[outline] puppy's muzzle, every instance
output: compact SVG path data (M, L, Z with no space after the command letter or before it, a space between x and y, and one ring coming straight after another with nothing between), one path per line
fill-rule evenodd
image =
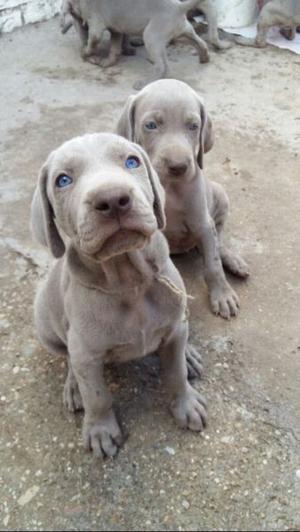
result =
M132 210L133 201L131 193L127 191L102 191L97 193L93 199L92 204L95 210L96 210L105 218L118 219L127 214Z
M184 176L188 171L190 167L190 160L186 157L182 157L174 158L174 156L170 157L165 157L164 160L164 165L167 171L168 175L175 177L177 177Z
M189 165L184 162L177 163L169 162L167 164L169 174L176 177L179 176L183 175L187 172L188 166Z

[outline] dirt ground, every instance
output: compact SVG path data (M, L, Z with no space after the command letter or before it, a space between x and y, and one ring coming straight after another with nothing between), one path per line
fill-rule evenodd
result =
M210 314L200 258L191 255L176 262L194 299L190 305L191 339L202 350L205 370L203 380L194 384L206 395L209 407L209 427L200 435L180 431L170 417L159 388L158 369L155 357L108 371L121 420L130 437L116 459L100 462L84 451L81 440L81 415L74 417L62 408L62 391L66 370L64 360L50 357L37 342L32 321L33 298L39 278L45 274L49 256L31 240L28 224L30 202L39 169L49 152L70 137L87 132L111 131L134 82L152 69L141 48L136 58L122 58L118 65L106 71L81 61L75 32L61 36L57 19L1 36L0 133L1 146L0 203L1 302L0 319L1 348L0 435L0 528L18 530L196 530L300 530L300 239L299 235L300 217L300 57L271 47L263 51L235 46L224 53L211 53L211 64L200 66L190 47L179 44L168 48L172 75L189 83L205 97L216 131L215 147L206 158L206 174L224 185L231 199L231 213L226 232L228 240L250 263L251 276L247 283L231 279L241 299L241 313L229 323Z

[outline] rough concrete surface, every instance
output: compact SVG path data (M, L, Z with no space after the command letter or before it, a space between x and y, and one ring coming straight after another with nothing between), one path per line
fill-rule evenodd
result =
M130 435L116 460L96 461L82 447L80 428L82 415L69 415L62 406L62 391L66 370L64 360L49 356L37 342L32 321L32 305L37 283L45 273L49 255L32 241L28 227L29 207L39 168L51 150L70 137L84 132L111 131L134 82L152 69L141 48L136 58L123 57L118 65L106 71L81 61L75 32L61 36L56 19L20 30L1 38L0 130L1 144L1 273L1 299L0 322L1 337L0 446L0 528L35 530L157 530L300 530L300 309L299 305L300 287L300 160L300 57L269 47L265 50L236 47L220 54L212 51L210 64L200 66L190 47L181 44L168 48L172 75L189 83L204 96L215 123L216 145L206 158L206 174L225 186L231 201L231 213L226 232L229 243L243 254L251 266L251 278L245 283L231 279L241 299L241 315L229 322L211 315L199 257L192 254L177 261L191 295L190 316L192 341L202 350L205 370L203 380L194 384L208 397L209 426L201 436L179 430L169 415L159 385L156 357L107 371L123 427Z

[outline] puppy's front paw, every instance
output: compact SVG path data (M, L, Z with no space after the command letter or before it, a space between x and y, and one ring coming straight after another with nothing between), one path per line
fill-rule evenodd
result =
M105 417L93 423L86 419L84 420L83 431L83 438L86 449L92 451L95 457L106 457L104 456L112 457L116 455L123 442L123 439L121 431L113 411L110 411Z
M234 275L242 279L246 279L250 274L249 266L244 260L244 259L237 254L225 248L221 255L222 264L224 268Z
M172 403L171 408L172 413L181 428L188 429L199 432L205 428L207 422L206 403L204 399L191 385L187 383L187 387L184 393L180 396Z
M224 282L221 286L219 285L215 287L211 290L210 295L211 307L214 314L219 315L225 319L230 319L231 316L237 316L239 309L239 299L237 295L227 282Z
M190 379L199 378L202 376L203 370L202 361L202 357L198 350L193 346L189 343L186 348L185 354L186 358L188 373L188 378Z

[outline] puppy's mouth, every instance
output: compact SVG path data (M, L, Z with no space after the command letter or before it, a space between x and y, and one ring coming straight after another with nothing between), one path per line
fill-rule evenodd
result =
M146 245L149 240L150 236L143 233L141 231L124 229L121 228L106 239L102 246L100 250L95 253L95 258L98 260L107 260L115 256L119 255L138 249L142 249Z

